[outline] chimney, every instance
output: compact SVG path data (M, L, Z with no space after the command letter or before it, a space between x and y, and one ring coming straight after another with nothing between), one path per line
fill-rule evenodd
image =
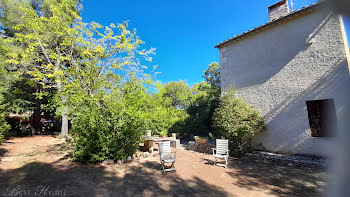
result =
M290 13L289 8L288 2L287 0L283 0L279 2L269 7L268 6L269 20L270 22L276 20L289 14Z

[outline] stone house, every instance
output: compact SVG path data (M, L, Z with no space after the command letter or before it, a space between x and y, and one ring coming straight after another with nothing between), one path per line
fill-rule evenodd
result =
M291 12L287 0L282 1L269 7L269 22L222 42L215 47L219 49L220 59L222 95L234 84L236 95L257 108L263 115L268 125L267 131L254 137L251 144L257 148L274 152L306 154L324 156L330 156L330 151L335 141L333 136L337 136L337 126L340 121L348 120L343 115L347 100L343 94L350 89L349 69L348 65L349 53L342 17L329 10L325 2L320 2L298 10Z

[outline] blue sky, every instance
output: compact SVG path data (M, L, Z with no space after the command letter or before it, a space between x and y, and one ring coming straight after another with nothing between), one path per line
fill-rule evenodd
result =
M111 23L121 23L124 21L129 21L129 28L136 28L139 36L145 43L144 48L156 47L156 55L154 55L152 65L158 65L158 71L162 73L157 76L157 79L164 83L169 81L186 80L190 85L202 81L202 76L204 71L210 63L214 61L219 62L219 56L218 49L213 47L222 41L267 22L268 18L267 7L279 1L280 0L254 0L246 1L222 0L218 1L214 0L177 0L175 1L165 0L84 0L82 16L85 22L95 21L104 25L108 25ZM293 0L295 10L316 2L318 0ZM350 24L350 19L345 22Z

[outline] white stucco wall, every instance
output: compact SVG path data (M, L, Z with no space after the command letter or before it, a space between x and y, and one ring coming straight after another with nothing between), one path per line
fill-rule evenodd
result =
M297 153L327 156L334 140L333 138L317 138L311 137L306 106L306 100L334 99L338 121L344 119L342 109L347 102L342 96L344 91L349 91L349 74L339 17L331 14L326 10L318 8L314 11L305 16L301 16L292 20L263 31L247 38L230 44L220 49L220 59L222 88L223 94L234 83L236 90L236 95L260 110L268 124L267 131L254 137L252 142L254 146L260 145L268 151L287 153Z

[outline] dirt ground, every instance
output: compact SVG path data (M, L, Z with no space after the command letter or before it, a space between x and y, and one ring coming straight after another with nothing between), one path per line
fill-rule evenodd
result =
M0 148L0 196L57 196L61 195L72 196L260 196L319 196L325 187L324 179L326 174L324 169L304 167L280 166L239 159L231 158L229 169L212 165L212 156L181 149L177 149L177 160L175 164L177 171L164 174L160 171L160 165L158 156L145 158L123 164L101 165L84 165L75 163L70 160L67 152L60 148L63 143L61 139L48 136L38 136L34 137L13 138L5 142Z

